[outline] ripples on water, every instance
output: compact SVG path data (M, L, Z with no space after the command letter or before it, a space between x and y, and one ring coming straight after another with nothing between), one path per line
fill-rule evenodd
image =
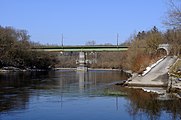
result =
M180 100L173 99L169 100L160 100L156 99L157 95L151 94L146 93L140 90L135 90L124 88L110 84L123 80L127 79L127 75L119 71L90 71L86 73L73 71L69 70L60 70L62 71L40 72L10 73L0 74L0 120L61 120L59 119L68 120L93 120L97 119L104 120L110 120L143 119L141 120L149 119L153 120L158 119L163 120L176 119L180 119L181 111L181 104Z

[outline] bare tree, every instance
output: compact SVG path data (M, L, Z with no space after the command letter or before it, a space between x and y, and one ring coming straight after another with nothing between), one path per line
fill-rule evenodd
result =
M87 41L85 45L92 46L96 45L96 41L92 40L91 41Z
M170 8L168 11L166 21L165 19L164 24L170 27L181 29L181 0L169 0L169 4Z

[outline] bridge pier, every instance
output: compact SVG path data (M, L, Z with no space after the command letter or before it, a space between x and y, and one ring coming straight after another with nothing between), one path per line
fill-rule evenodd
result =
M86 71L84 72L88 71L88 68L86 62L86 57L85 52L79 52L79 59L77 63L78 63L77 71Z

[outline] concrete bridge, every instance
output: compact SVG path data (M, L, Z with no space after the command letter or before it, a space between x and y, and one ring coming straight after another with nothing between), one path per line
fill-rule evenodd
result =
M115 45L107 46L96 45L94 46L63 46L47 47L42 47L32 48L33 50L40 51L56 52L107 52L120 51L124 51L128 50L128 47L126 46L119 46Z
M86 71L88 70L87 65L86 58L86 54L84 53L89 52L112 52L127 51L128 49L128 47L126 46L110 45L112 46L99 46L101 45L97 46L98 45L94 46L62 46L48 47L44 47L32 48L32 50L40 51L55 52L79 52L79 59L77 63L80 65L77 68L78 71Z

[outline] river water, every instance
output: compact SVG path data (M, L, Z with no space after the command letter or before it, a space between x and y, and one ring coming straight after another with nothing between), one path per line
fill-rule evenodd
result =
M130 120L158 120L168 120L172 119L174 120L181 119L181 101L176 99L162 100L158 100L156 95L147 93L143 91L139 90L124 88L114 85L117 82L127 79L127 75L119 71L99 71L93 70L86 73L69 70L61 70L59 71L43 72L1 73L0 76L0 120Z

